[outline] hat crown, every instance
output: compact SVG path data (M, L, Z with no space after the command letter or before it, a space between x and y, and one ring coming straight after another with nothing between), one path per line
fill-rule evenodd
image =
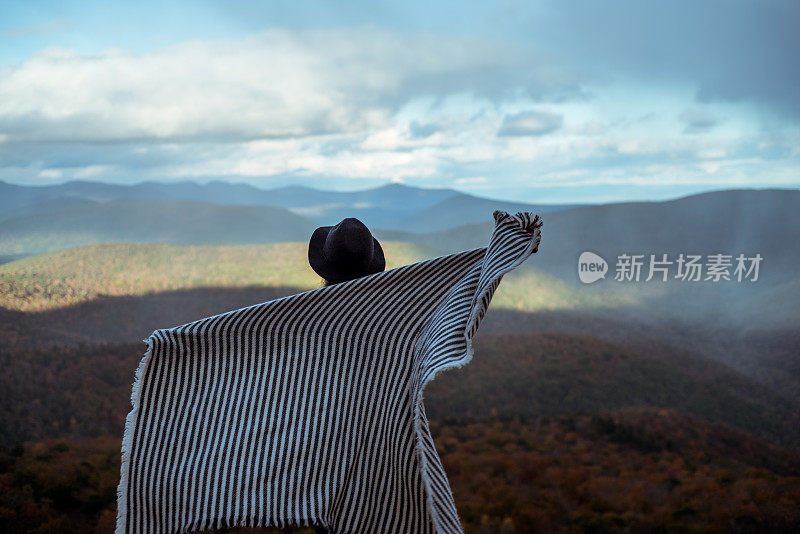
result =
M334 226L323 226L316 229L309 240L308 257L311 268L329 283L338 283L380 272L385 269L385 258L381 245L372 235L367 227L359 220L353 217L344 219L338 224Z
M334 266L364 268L368 267L373 258L374 250L374 242L373 237L369 230L362 222L355 218L346 218L329 230L322 248L322 252L328 262Z

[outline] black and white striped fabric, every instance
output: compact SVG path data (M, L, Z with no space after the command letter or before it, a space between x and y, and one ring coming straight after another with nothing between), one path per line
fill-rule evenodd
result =
M462 533L450 487L430 434L422 399L424 387L438 372L466 364L472 357L472 338L503 275L520 264L538 247L540 232L525 230L539 220L531 213L494 212L495 229L487 247L447 255L154 332L137 372L123 441L121 479L118 491L117 534L172 533L238 526L323 526L336 533Z

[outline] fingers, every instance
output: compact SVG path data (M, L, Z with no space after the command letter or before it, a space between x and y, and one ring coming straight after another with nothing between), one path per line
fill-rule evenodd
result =
M533 222L528 226L524 229L529 232L533 233L538 229L539 229L543 226L543 222L539 216L535 215Z

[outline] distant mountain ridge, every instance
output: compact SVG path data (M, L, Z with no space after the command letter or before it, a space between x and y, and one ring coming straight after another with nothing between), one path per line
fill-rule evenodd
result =
M386 217L401 216L414 210L428 207L446 198L461 194L457 191L449 189L425 189L395 184L389 184L375 188L350 192L329 191L296 185L267 190L240 183L214 182L199 184L190 182L170 183L145 182L131 185L122 185L83 181L74 181L52 186L20 186L0 182L0 216L6 219L8 213L19 213L23 210L32 208L44 202L54 203L77 199L94 202L141 200L164 202L171 201L192 201L237 206L269 206L287 209L314 220L335 218L343 210L360 212L374 217L373 211L388 210Z
M486 220L487 214L491 214L497 209L513 213L524 211L532 211L540 214L567 209L579 206L579 204L566 204L562 205L550 204L533 205L528 203L499 201L463 194L459 194L447 198L429 207L403 217L391 220L383 224L381 228L401 229L407 232L423 234L445 230L452 228L460 221L458 227L480 218L481 221Z
M763 267L774 266L781 271L795 269L800 263L800 246L796 237L800 231L800 190L785 189L731 190L703 193L665 201L616 203L575 207L547 213L543 216L544 226L537 266L556 275L569 269L572 281L577 282L576 262L581 251L594 251L610 262L620 254L667 254L674 258L678 253L709 254L759 253L765 258ZM394 239L406 239L431 245L437 244L448 251L462 250L481 246L493 226L492 219L479 223L445 230L418 237L397 230L387 233Z
M284 209L322 225L332 225L347 217L357 217L372 228L401 228L416 232L430 232L481 221L496 208L511 211L531 210L550 211L574 206L557 204L536 206L479 197L447 188L429 189L394 183L358 191L330 191L295 185L266 190L242 183L213 182L198 184L189 182L169 183L144 182L132 185L122 185L83 181L74 181L50 186L22 186L0 182L0 221L48 211L53 211L83 203L88 207L92 204L113 201L188 201L235 206L268 206Z
M9 255L46 252L97 243L120 241L146 243L221 244L269 243L306 240L316 227L313 222L283 209L266 206L236 206L212 204L192 201L176 201L172 202L130 200L126 201L110 201L33 214L0 222L0 255Z
M542 242L535 258L520 268L520 274L534 267L560 279L588 295L612 302L616 298L630 299L639 303L638 314L663 320L662 313L700 323L737 324L744 326L795 326L800 324L800 243L800 190L765 189L710 192L662 202L637 202L584 206L545 213ZM379 232L379 238L411 242L438 248L444 253L481 247L492 230L493 220L422 235L396 230ZM704 265L713 254L730 255L729 280L708 281L706 266L699 282L676 280L678 255L699 255ZM599 254L608 264L606 278L588 286L578 280L578 258L584 250ZM623 254L644 256L638 282L616 281L617 259ZM738 253L750 257L761 256L757 281L737 282L733 271ZM668 282L661 281L660 274L648 281L651 254L661 261L665 253L668 261Z

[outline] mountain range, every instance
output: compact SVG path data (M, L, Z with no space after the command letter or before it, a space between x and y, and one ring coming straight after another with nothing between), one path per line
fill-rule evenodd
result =
M98 205L109 202L149 201L154 202L194 202L242 207L268 206L285 210L308 219L318 224L333 224L346 217L357 217L370 227L397 228L422 233L446 229L483 220L485 212L500 209L508 211L534 210L542 212L564 209L575 205L544 204L535 206L525 203L487 199L470 195L451 189L426 189L394 183L366 190L346 192L330 191L295 185L266 190L243 184L216 182L201 184L186 182L169 184L148 182L132 185L121 185L82 181L74 181L50 186L22 186L0 182L0 221L59 211L72 208L83 208L90 212Z
M204 185L192 183L119 185L79 181L50 186L21 186L0 182L0 255L39 253L97 242L120 241L186 243L264 243L304 240L315 226L335 224L344 217L357 217L384 238L414 242L449 251L481 246L492 225L491 213L498 208L509 212L530 211L546 215L547 232L554 237L542 245L549 248L539 267L562 275L564 266L576 260L575 251L590 250L613 257L621 253L762 253L779 272L797 264L799 250L792 243L800 224L800 190L786 189L717 191L661 202L629 202L597 205L537 204L487 199L448 189L424 189L396 183L354 192L325 191L297 185L264 191L249 185L212 182Z
M539 205L482 198L449 189L425 189L398 184L351 192L333 192L295 185L266 191L248 185L213 182L203 185L190 183L118 185L89 182L72 182L39 188L0 183L0 257L15 258L98 243L117 242L224 245L306 242L316 226L333 224L350 215L363 220L381 241L405 242L439 254L485 246L493 225L492 212L497 209L510 212L533 211L542 214L545 224L539 254L510 277L510 283L536 271L575 288L584 304L593 299L609 303L613 314L620 314L618 302L636 303L631 313L661 320L664 314L693 321L735 323L746 325L775 324L791 325L800 315L800 246L795 238L800 230L800 189L733 190L709 192L666 201L616 203L593 205ZM730 280L690 282L675 279L679 254L696 254L706 263L712 254L729 255L732 275L736 256L762 257L757 280ZM577 259L584 250L596 253L608 263L605 280L583 286L578 279ZM622 254L643 256L639 282L615 281L615 265ZM670 262L668 281L647 280L650 256ZM521 281L516 288L523 292L529 282Z

